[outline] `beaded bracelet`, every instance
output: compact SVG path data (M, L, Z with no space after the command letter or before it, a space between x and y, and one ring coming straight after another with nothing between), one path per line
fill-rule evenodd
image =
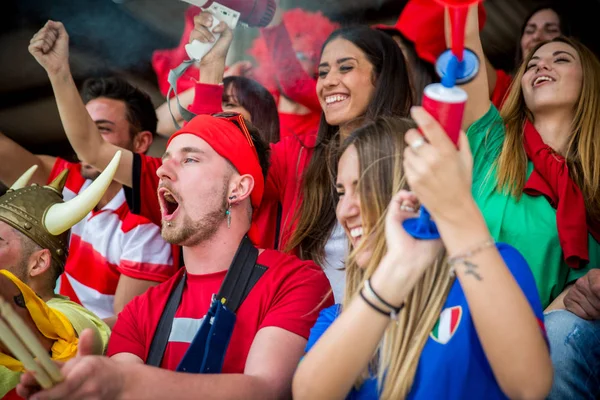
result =
M450 276L454 277L455 275L454 264L464 263L468 259L473 256L477 254L490 247L495 246L495 242L493 239L489 239L474 248L467 251L461 254L455 256L449 257L447 261L450 268Z

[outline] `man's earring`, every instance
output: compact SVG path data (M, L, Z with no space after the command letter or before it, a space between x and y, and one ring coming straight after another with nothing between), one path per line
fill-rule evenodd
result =
M227 224L228 230L231 226L231 209L232 203L230 202L236 198L236 196L230 196L229 199L228 208L225 213L227 217Z

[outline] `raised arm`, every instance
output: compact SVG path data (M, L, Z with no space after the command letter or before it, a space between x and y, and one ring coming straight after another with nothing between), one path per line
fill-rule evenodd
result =
M62 23L49 20L44 27L34 35L29 46L29 51L48 74L55 96L59 113L65 132L79 159L91 165L99 170L103 170L112 159L117 151L122 150L121 162L114 179L124 185L132 187L132 171L133 153L128 150L122 149L105 141L98 130L96 124L89 115L75 84L69 66L68 35Z
M491 67L488 63L481 45L478 15L478 5L470 6L465 29L465 47L475 52L481 63L477 76L470 82L460 87L468 93L468 98L463 119L462 129L466 131L471 124L481 118L489 109L491 104L490 99L490 87L488 83L488 71ZM446 36L448 45L451 45L450 28L451 24L447 11L446 14Z
M274 17L279 19L269 27L261 30L268 49L271 61L275 66L276 77L281 91L287 98L306 107L315 112L321 112L321 107L316 92L316 80L305 71L297 58L288 32L279 13Z
M449 257L455 259L455 272L467 300L472 319L482 346L498 384L509 398L546 398L552 383L552 366L547 345L541 329L542 309L533 278L526 263L516 250L511 248L501 254L494 246L490 245L491 236L484 219L471 194L471 179L472 160L466 135L461 135L458 152L437 122L420 107L412 110L412 115L429 142L418 149L408 148L404 154L404 164L409 185L430 212L437 225ZM406 134L406 142L412 144L421 137L415 129Z
M30 167L38 164L38 168L29 183L36 183L40 185L45 185L49 177L56 159L55 157L40 155L35 155L30 152L11 139L0 132L0 161L0 181L4 184L9 187Z

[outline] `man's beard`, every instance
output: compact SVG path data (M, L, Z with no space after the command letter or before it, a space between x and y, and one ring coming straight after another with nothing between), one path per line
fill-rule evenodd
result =
M162 227L161 234L164 240L171 244L189 247L195 246L213 237L222 221L227 218L226 213L228 204L227 199L227 180L219 197L222 199L218 207L210 211L198 221L193 221L188 215L184 215L183 219L179 227L175 226L168 226L166 221L162 221Z

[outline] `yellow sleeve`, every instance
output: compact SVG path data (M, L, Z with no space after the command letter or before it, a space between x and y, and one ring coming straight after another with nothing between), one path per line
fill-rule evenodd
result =
M110 336L110 328L98 317L94 313L75 303L63 296L55 295L55 297L46 303L49 307L64 314L71 323L78 335L85 329L91 329L95 332L94 354L105 354Z

